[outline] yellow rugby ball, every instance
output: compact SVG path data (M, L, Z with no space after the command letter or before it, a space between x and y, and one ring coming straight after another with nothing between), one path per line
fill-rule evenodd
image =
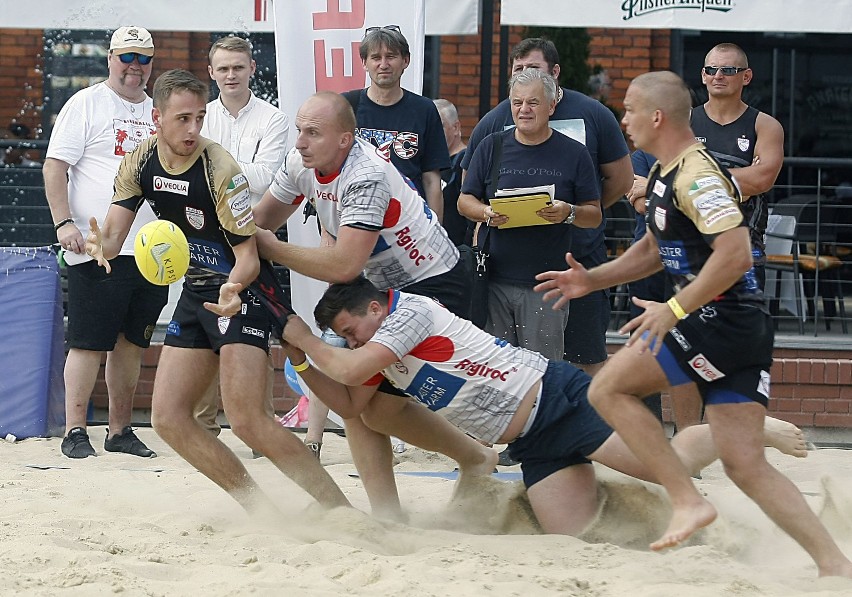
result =
M136 235L134 245L134 254L137 266L143 277L153 284L165 286L177 281L186 274L189 264L190 256L188 242L182 230L170 221L162 220L155 220L144 225Z

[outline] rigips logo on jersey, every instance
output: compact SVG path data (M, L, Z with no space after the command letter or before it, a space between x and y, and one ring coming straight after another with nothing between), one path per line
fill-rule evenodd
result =
M189 182L180 180L171 179L159 176L154 176L153 181L154 190L156 191L173 193L188 196L189 190Z

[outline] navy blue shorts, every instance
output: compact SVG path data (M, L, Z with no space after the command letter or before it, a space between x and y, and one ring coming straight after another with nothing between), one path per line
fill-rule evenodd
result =
M774 328L769 314L754 306L712 303L692 313L668 333L657 359L672 386L696 382L705 405L729 403L756 402L767 407L774 338Z
M591 377L581 370L563 361L550 361L542 381L541 397L533 424L526 434L510 443L508 447L510 456L521 464L524 483L527 488L560 470L573 465L590 463L587 456L593 453L612 435L613 431L588 402L587 394Z
M222 346L228 344L244 344L259 347L268 353L271 324L267 311L251 290L243 290L240 294L242 301L241 312L229 318L221 317L205 308L203 302L218 302L219 286L201 292L193 291L184 286L172 319L168 326L164 345L186 348L200 348L211 349L218 354Z

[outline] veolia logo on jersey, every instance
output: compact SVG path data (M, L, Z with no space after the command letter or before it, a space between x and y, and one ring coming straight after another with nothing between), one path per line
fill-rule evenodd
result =
M187 181L175 180L166 178L159 176L155 176L153 179L153 183L155 191L168 192L188 196L189 188L189 184Z
M725 374L716 368L703 354L699 353L689 361L689 365L702 378L711 382L725 377Z

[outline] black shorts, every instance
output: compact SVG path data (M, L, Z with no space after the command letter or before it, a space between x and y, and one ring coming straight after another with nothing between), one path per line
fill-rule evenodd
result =
M611 308L608 290L600 290L570 301L567 323L564 335L564 359L575 364L593 364L605 362L607 358L606 335L611 313Z
M132 256L118 256L110 261L111 273L107 274L104 268L91 261L67 267L68 293L68 347L93 351L110 351L114 349L117 338L120 333L131 343L144 348L148 347L159 316L168 299L168 286L155 286L142 277Z
M767 406L774 339L774 328L769 314L754 306L715 303L701 308L682 320L669 333L657 358L672 386L696 381L705 405L754 401Z
M542 387L538 407L532 426L523 436L510 443L508 447L510 456L521 464L524 484L529 487L558 471L573 465L590 463L587 457L593 453L612 435L613 431L588 402L588 389L591 378L581 370L563 361L550 361L542 380Z
M219 288L215 287L201 292L189 289L185 284L172 319L168 326L165 341L165 345L186 348L202 348L211 349L218 354L221 347L227 344L244 344L259 347L268 353L271 324L267 311L252 291L247 289L240 293L242 303L241 312L229 318L221 317L205 308L203 302L218 302Z

